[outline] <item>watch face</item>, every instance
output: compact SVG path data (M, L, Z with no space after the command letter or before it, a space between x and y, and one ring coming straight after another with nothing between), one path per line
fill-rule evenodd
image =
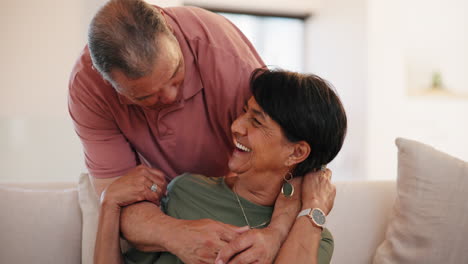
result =
M317 224L321 226L325 224L326 218L324 214L321 210L317 209L313 209L311 216L315 222Z

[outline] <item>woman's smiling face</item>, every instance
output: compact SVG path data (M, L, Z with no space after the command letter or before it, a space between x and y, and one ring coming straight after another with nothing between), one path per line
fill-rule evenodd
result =
M235 148L229 162L229 167L231 171L239 175L244 174L267 173L267 175L271 173L285 175L288 171L287 160L294 150L293 143L289 142L286 138L280 126L266 114L252 96L244 107L244 113L235 120L231 127Z

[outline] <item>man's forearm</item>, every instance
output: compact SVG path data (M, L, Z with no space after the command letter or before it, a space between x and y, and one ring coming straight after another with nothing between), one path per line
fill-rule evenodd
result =
M144 251L169 251L167 243L168 239L167 233L172 229L171 227L177 220L164 214L156 204L148 202L141 202L139 203L133 204L122 209L120 225L121 231L124 237L133 245L138 249Z

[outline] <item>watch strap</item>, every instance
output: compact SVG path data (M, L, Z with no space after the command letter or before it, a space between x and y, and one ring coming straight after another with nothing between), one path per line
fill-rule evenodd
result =
M319 225L313 218L311 214L314 209L318 209L319 210L323 213L323 211L321 209L317 208L308 208L306 209L305 209L300 212L299 213L297 217L298 218L302 216L307 216L313 224L314 225L322 229L322 231L324 227L325 229L326 224L326 220L325 223L323 225Z
M308 216L312 210L312 208L307 208L309 209L305 209L300 212L297 217L298 218L302 216Z

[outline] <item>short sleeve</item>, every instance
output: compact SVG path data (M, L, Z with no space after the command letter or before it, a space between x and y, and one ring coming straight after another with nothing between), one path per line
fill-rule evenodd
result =
M329 230L328 229L324 229L322 233L322 238L319 245L318 258L318 264L329 264L331 261L334 249L334 242L333 237Z
M130 248L127 252L123 254L124 263L127 264L153 264L157 261L160 256L160 252L143 252L138 250L134 248Z
M91 73L80 71L72 75L69 85L69 93L68 102L69 112L77 134L82 144L85 156L85 163L91 175L96 178L110 178L124 175L130 169L137 165L136 155L131 146L118 127L103 97L94 89L100 85L106 85L100 76L93 69Z

